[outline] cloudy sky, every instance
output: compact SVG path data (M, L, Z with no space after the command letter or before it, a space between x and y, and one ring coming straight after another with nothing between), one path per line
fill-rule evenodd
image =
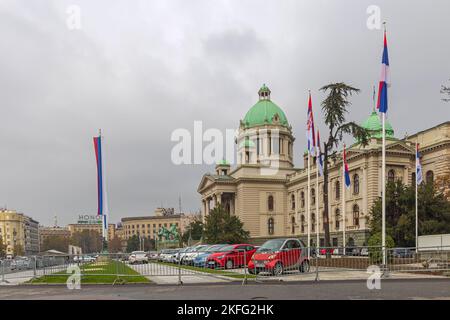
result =
M399 137L450 120L450 103L441 102L440 86L450 78L449 1L371 1L229 0L141 0L120 1L104 0L38 1L0 0L0 205L26 213L45 225L52 224L55 214L60 224L72 223L81 213L91 214L96 212L96 172L92 138L101 127L105 137L111 219L114 223L124 216L151 214L157 206L178 207L178 196L182 197L183 211L194 211L201 207L196 189L203 173L214 169L207 165L174 165L171 161L171 133L178 128L193 130L194 120L202 120L204 128L235 129L247 111L257 101L257 91L264 82L272 89L272 100L283 108L296 134L296 164L300 165L300 155L304 147L307 90L312 89L317 120L320 124L319 104L323 96L317 90L326 83L343 81L361 89L361 93L354 97L349 119L361 122L371 113L372 87L379 80L382 38L382 31L367 29L368 5L379 5L382 19L388 21L389 44L392 82L389 119ZM68 8L76 4L81 10L81 29L67 28Z

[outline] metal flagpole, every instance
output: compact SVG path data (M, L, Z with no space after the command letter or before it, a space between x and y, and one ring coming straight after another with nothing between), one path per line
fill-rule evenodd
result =
M416 254L418 251L418 182L418 174L417 170L418 158L418 144L416 141L416 157L415 155L416 160L416 164L415 165L416 167L415 172L416 170L415 178L416 176L415 187L415 226L416 246Z
M382 112L382 177L381 181L382 185L382 239L383 261L383 265L386 266L386 200L385 196L386 186L386 176L385 172L386 168L386 158L385 154L386 150L385 123L385 114L386 113Z
M307 228L308 228L307 232L308 244L307 243L308 249L308 259L310 256L310 243L311 245L310 239L311 235L310 234L310 221L311 217L310 210L310 201L311 203L310 196L310 152L308 149L308 166L307 173L308 177L307 194L307 213L308 219Z
M345 165L344 156L343 154L342 161L343 162L342 169L342 213L343 221L342 225L343 229L343 255L347 254L346 253L346 215L345 194L346 190L345 175ZM345 147L344 145L344 151L343 151L345 154Z
M315 199L316 205L316 214L317 218L316 225L316 247L317 253L315 254L319 254L318 249L319 251L319 224L320 220L319 209L319 198L320 200L319 193L319 167L318 163L320 154L318 150L317 149L316 162L316 201Z

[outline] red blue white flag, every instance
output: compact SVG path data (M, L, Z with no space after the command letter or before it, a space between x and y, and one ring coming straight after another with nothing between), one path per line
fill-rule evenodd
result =
M315 138L314 123L312 109L312 105L311 94L309 94L308 108L307 117L307 131L308 151L310 155L314 156L315 152L316 143Z
M97 214L101 216L106 216L101 218L105 220L108 213L107 200L106 189L104 168L102 148L102 140L103 140L101 135L98 136L93 138L96 158L97 170L97 185L98 203L98 207Z
M416 144L416 184L419 185L421 184L423 180L422 169L420 158L419 148L419 144Z
M388 107L388 88L390 85L389 63L387 42L386 31L384 33L384 46L382 60L382 67L381 76L379 84L377 109L378 107L380 113L387 113Z
M346 149L344 144L343 156L344 168L345 184L347 188L349 188L351 184L350 178L348 165L346 155Z

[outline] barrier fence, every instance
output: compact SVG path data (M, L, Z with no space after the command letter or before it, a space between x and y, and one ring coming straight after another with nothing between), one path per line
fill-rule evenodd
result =
M67 277L78 272L82 280L104 283L129 282L138 282L148 280L158 283L171 283L219 281L240 281L244 283L250 280L259 281L284 278L293 280L308 277L313 280L319 280L321 274L332 273L338 278L367 271L370 266L376 266L384 273L417 273L440 274L450 271L450 247L392 248L384 249L380 247L322 248L289 247L274 251L264 248L250 250L242 249L229 250L229 247L217 245L205 245L183 249L166 249L156 253L136 252L129 254L63 255L53 256L34 256L15 259L5 259L0 261L0 283L16 282L20 280L45 283L56 283L58 278L63 284ZM382 266L383 254L386 255L387 264Z

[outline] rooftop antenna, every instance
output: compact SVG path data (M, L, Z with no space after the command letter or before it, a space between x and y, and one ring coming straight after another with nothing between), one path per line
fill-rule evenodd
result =
M182 199L181 201L181 194L179 197L179 212L181 215L182 211L182 201L181 203Z
M58 226L57 221L57 217L55 214L54 219L54 227L57 227Z

